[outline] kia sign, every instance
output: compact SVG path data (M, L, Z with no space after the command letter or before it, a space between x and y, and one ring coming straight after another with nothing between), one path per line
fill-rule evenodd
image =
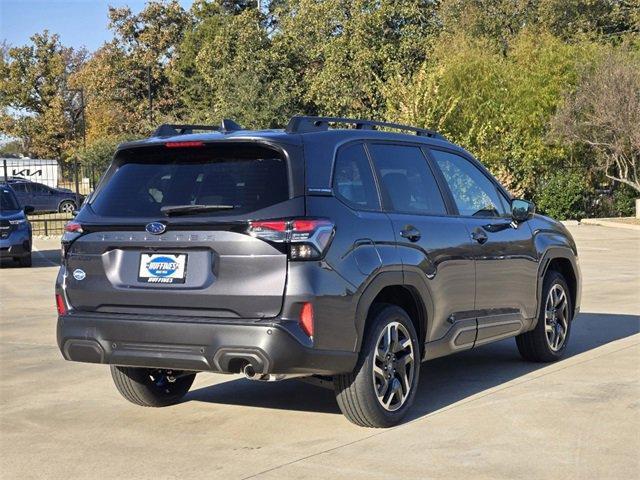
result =
M0 158L0 179L4 181L5 173L5 164L6 166L6 175L10 178L21 178L44 184L55 189L58 185L58 164L56 160L22 158L18 159L14 158Z

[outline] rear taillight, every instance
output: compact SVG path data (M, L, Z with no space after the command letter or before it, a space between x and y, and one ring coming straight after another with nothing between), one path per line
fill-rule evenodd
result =
M84 233L83 229L81 224L75 221L69 221L64 227L64 231L63 235L61 239L61 257L63 261L66 256L69 245L76 239Z
M65 301L61 294L56 293L55 295L57 311L58 311L58 315L64 315L67 313L67 309Z
M314 314L313 307L311 303L308 302L303 304L300 314L299 325L302 330L308 337L312 338L314 331Z
M313 219L302 218L298 219L255 221L250 221L247 233L254 237L270 242L287 245L290 260L316 260L323 257L334 235L335 225L327 219Z
M65 225L64 230L65 232L76 233L83 233L82 226L80 223L74 221L70 221Z

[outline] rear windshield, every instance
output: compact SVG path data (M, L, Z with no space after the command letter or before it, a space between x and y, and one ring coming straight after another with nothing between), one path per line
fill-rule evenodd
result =
M217 205L231 208L202 212L188 213L192 215L235 215L259 210L287 200L289 196L286 162L278 152L267 148L248 145L226 145L194 148L173 148L133 149L122 152L114 161L113 172L91 203L92 208L98 215L124 217L152 216L157 217L162 215L161 208L191 205Z

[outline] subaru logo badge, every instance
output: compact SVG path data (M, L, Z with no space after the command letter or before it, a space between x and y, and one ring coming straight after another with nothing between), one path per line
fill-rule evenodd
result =
M85 279L86 277L86 273L81 269L75 269L73 272L73 276L76 280L81 281Z
M157 235L164 233L166 229L166 227L163 223L157 222L153 222L146 225L145 229L147 232L152 234Z

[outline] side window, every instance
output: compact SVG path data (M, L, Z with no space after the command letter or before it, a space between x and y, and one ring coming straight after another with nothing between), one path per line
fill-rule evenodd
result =
M498 217L506 215L506 210L495 185L483 172L466 159L458 155L438 150L431 150L434 159L441 170L450 189L460 214L464 216L489 217Z
M41 194L49 194L50 190L45 186L41 184L32 184L31 188L34 193Z
M23 183L14 183L16 184L11 184L11 186L16 193L26 193L26 185Z
M352 207L356 209L373 210L379 210L380 206L373 176L366 153L362 144L351 144L339 149L336 158L333 184L333 188L336 195Z
M425 214L446 214L446 208L440 191L424 155L419 147L388 144L372 144L370 148L381 183L386 202L394 211L399 212Z

